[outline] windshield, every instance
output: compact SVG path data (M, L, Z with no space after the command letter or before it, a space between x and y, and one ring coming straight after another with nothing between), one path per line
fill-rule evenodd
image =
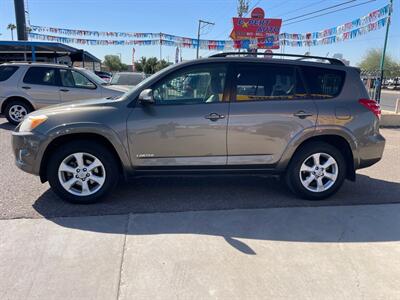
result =
M137 73L116 73L112 78L110 83L112 84L110 85L129 85L134 86L140 83L145 77L143 74Z
M93 72L86 69L80 69L78 70L85 74L89 79L93 81L97 84L100 85L104 85L108 84L107 82L102 79L94 73Z

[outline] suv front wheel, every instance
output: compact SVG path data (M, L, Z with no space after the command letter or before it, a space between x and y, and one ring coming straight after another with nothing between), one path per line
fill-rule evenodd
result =
M53 190L58 196L67 201L79 204L85 204L97 202L101 198L112 191L118 182L119 174L116 160L113 154L103 145L95 142L81 141L75 141L63 145L55 150L49 160L47 171L47 175L49 183Z
M18 125L24 118L24 117L32 111L31 107L26 103L24 101L16 100L12 101L6 105L6 107L4 111L4 113L9 123L13 124L14 125Z
M286 182L291 191L303 198L311 200L321 200L327 198L335 193L341 186L345 180L346 168L345 159L338 149L328 144L321 142L314 142L306 145L297 151L290 163L286 175Z

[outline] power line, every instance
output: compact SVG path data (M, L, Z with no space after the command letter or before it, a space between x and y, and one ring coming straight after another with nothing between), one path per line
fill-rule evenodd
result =
M245 15L246 17L249 13L250 12L261 2L261 1L262 0L258 0L252 7L248 9L248 11Z
M274 6L273 6L270 8L268 9L270 10L278 8L288 3L284 2L282 2L278 4ZM263 0L258 0L249 10L249 12L245 15L247 15Z
M367 1L354 5L339 9L335 10L325 13L314 16L300 20L292 22L286 23L283 24L282 27L294 24L308 20L316 18L333 13L340 11L346 10L351 8L356 7L373 2L377 1L375 0L370 0L368 1Z
M311 12L301 15L288 19L287 19L282 22L285 22L293 20L300 18L317 13L323 11L331 9L336 7L343 6L343 5L357 1L358 0L352 0L348 1L331 6L321 9Z
M327 1L329 0L322 0L320 1L311 3L311 4L301 7L297 9L292 10L285 12L278 16L274 16L277 17L282 17L286 15L292 14L292 13L300 11L312 6L314 6L322 3Z

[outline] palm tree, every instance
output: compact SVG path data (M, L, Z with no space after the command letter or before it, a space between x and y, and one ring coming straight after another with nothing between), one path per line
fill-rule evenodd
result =
M13 36L13 30L17 29L16 28L16 25L11 23L9 25L8 23L7 30L8 28L11 32L12 41L13 39L14 41Z

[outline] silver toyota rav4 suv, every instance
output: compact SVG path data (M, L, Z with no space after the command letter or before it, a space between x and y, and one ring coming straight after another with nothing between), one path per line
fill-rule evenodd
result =
M240 173L269 173L280 175L295 194L306 199L317 200L326 198L335 193L346 179L355 180L355 170L370 166L381 159L385 142L379 131L380 109L376 102L369 99L356 68L344 66L339 60L320 58L316 62L310 61L313 57L302 57L298 60L251 57L236 53L224 53L208 58L178 64L167 68L143 81L134 89L120 98L78 102L50 107L29 114L13 133L13 146L17 166L23 170L40 176L42 182L49 181L52 188L61 198L76 203L88 203L97 201L115 188L120 177L127 178L137 175L171 172L185 174L194 172L204 174L229 172Z
M121 95L129 89L108 86L106 82L92 72L82 68L76 68L58 64L38 63L20 62L18 63L8 63L0 65L0 113L4 113L8 121L13 124L18 124L26 115L34 110L42 108L46 106L78 100L100 98L113 97Z

